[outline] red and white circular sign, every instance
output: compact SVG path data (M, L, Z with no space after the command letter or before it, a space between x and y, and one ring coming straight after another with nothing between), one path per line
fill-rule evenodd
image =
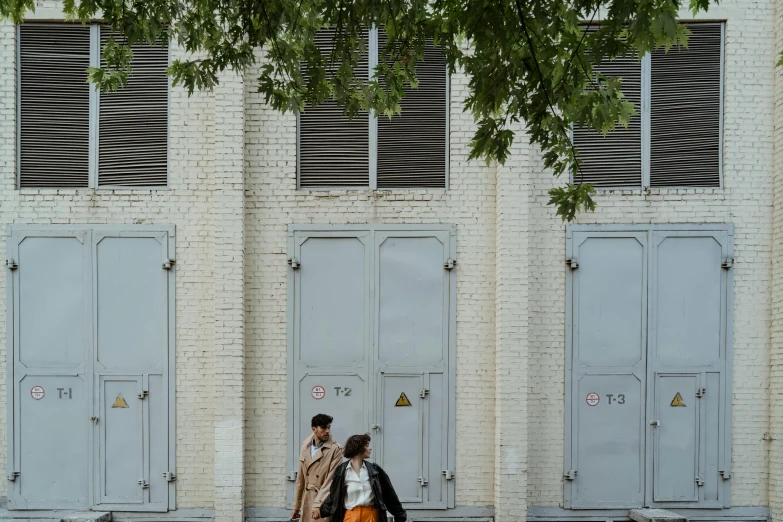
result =
M600 397L597 393L593 392L591 392L587 394L586 399L586 403L590 406L594 406L598 405L600 401Z
M45 395L45 391L43 387L39 386L34 386L31 390L31 395L33 399L38 400L42 399Z
M325 391L324 387L320 386L314 386L312 389L312 397L317 400L318 400L322 399L325 395Z

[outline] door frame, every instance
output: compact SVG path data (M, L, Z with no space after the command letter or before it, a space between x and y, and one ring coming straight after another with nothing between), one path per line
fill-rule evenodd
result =
M681 232L695 236L706 233L713 235L725 234L725 243L722 247L730 267L725 272L725 288L722 296L726 303L725 310L726 315L721 334L724 338L724 365L722 369L720 400L722 407L721 412L722 438L719 442L719 470L724 471L724 478L718 485L719 500L715 503L652 503L651 489L653 480L652 473L651 428L647 423L643 434L645 459L644 486L646 492L644 502L645 507L657 507L715 509L731 507L732 412L733 346L734 224L582 224L566 226L565 258L566 262L565 329L565 404L563 476L567 475L574 465L573 460L575 444L572 391L573 367L573 286L574 270L568 266L574 256L574 246L573 241L575 233L645 233L647 237L645 259L648 265L647 288L648 311L645 320L649 322L651 266L654 232ZM650 390L655 385L654 376L650 377L649 346L649 326L645 323L646 369L646 383L645 416L650 417L650 405L654 398ZM580 509L571 505L575 487L572 480L564 480L564 509Z
M167 265L167 322L168 326L167 353L164 359L163 377L166 382L168 395L164 404L167 420L166 430L168 435L167 448L168 469L176 478L176 310L175 225L131 225L49 224L9 224L6 229L6 261L15 260L15 250L24 237L80 237L85 249L85 271L84 278L90 285L85 292L85 317L86 339L84 367L88 393L87 410L94 413L97 404L94 359L96 351L95 328L93 317L94 266L93 251L93 236L110 237L157 237L161 242L162 249L161 270ZM17 341L14 302L18 273L6 262L6 379L7 473L18 472L17 441L19 437L15 414L18 403L15 396L19 392L14 385L14 362ZM88 477L85 508L122 510L124 508L98 504L96 496L96 471L98 426L93 425L89 432L89 446ZM129 506L124 510L163 512L176 509L176 483L173 479L168 484L166 505L139 505ZM12 482L9 486L9 509L60 509L55 507L34 505L14 506L14 486Z

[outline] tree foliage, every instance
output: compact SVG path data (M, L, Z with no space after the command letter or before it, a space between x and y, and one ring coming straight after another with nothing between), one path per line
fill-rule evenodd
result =
M415 66L422 59L425 42L431 39L443 49L450 71L463 70L470 82L464 109L471 112L478 126L471 143L471 158L502 162L508 158L517 126L525 129L528 139L540 148L545 166L556 175L579 173L579 158L568 133L575 124L606 133L618 125L627 125L635 107L623 97L621 79L601 76L594 67L598 62L633 53L639 56L656 48L687 44L687 28L677 23L680 0L63 0L66 16L86 22L99 17L125 36L126 42L109 41L102 50L107 68L90 70L90 79L105 90L117 90L127 82L132 56L129 45L141 42L175 42L189 53L189 58L174 61L169 70L175 85L182 85L190 92L215 87L221 70L244 70L259 60L258 48L264 48L267 55L260 68L259 89L268 104L282 112L302 110L306 104L317 104L333 98L352 116L365 109L389 116L400 112L399 98L417 85ZM572 220L578 211L595 209L592 186L569 183L550 191L551 202L564 220ZM373 76L363 83L354 77L362 51L366 50L365 31L372 26L383 27L389 36ZM35 0L0 0L0 16L20 23L35 6ZM337 33L331 51L321 55L314 41L317 30L332 26ZM689 0L693 13L708 9L709 0ZM601 20L598 31L584 32L584 22Z

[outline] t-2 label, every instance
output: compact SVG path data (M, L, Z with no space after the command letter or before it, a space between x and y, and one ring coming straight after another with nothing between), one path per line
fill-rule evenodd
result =
M334 387L336 396L342 396L346 397L351 396L352 390L352 388L344 387Z

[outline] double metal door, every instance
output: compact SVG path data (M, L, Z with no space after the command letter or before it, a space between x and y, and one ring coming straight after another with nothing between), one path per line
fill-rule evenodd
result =
M9 503L11 509L43 509L94 508L107 510L166 511L170 503L170 480L174 478L169 424L173 406L169 389L171 363L173 278L170 259L173 255L173 231L168 228L55 227L12 226L8 238L8 421L9 431L8 454Z
M683 507L718 508L729 505L730 453L730 374L732 231L730 226L677 227L651 226L605 227L574 226L568 230L567 407L567 435L565 466L565 506L586 509L594 508Z
M289 478L293 482L300 444L310 433L310 418L318 412L334 415L333 436L341 444L352 434L370 432L373 436L374 459L389 475L402 502L409 507L445 508L453 504L453 397L454 229L448 226L410 227L359 226L334 228L301 226L291 228L289 249L291 257L289 344L291 415Z

